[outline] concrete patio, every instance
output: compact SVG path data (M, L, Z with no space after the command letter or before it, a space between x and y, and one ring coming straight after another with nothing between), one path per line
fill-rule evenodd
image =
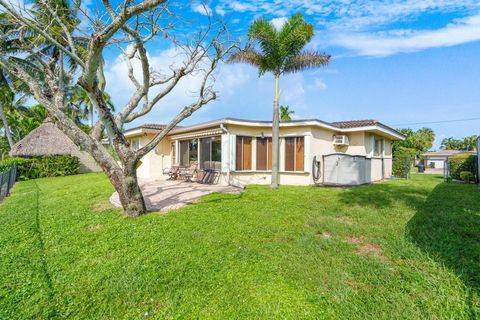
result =
M239 193L243 191L242 189L230 186L220 185L208 185L191 182L179 181L177 180L171 181L157 179L153 180L139 180L146 205L148 211L159 211L163 213L186 206L188 204L193 203L201 197L209 194L218 192L227 193ZM117 191L116 193L115 191L110 198L110 202L117 207L121 207Z

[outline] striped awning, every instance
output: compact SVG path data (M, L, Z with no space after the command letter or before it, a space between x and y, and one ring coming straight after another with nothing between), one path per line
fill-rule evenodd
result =
M180 140L196 138L211 136L220 135L224 132L219 128L215 128L215 129L204 130L200 131L183 133L184 134L179 134L171 136L171 139L176 140Z

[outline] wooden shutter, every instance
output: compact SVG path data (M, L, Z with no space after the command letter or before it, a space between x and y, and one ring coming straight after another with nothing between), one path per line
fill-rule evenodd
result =
M304 137L298 137L296 138L295 157L295 170L298 171L304 171Z
M251 164L252 166L252 138L250 137L243 137L243 170L250 170L252 169Z
M267 168L267 139L265 138L257 138L256 157L256 170L266 170Z
M272 138L267 138L268 148L267 147L268 152L267 167L268 170L271 170L272 168Z
M285 171L294 171L295 169L295 138L285 138Z
M243 137L237 136L236 139L236 170L242 170L243 166Z

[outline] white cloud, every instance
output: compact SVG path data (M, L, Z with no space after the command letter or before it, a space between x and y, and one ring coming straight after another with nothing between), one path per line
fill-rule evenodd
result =
M288 20L288 18L286 17L278 17L280 18L275 18L271 20L271 22L277 30L280 30L283 26Z
M201 4L196 4L192 5L192 11L198 13L202 15L210 15L212 14L212 10L208 5L204 3L199 3Z
M215 8L215 12L221 16L224 16L226 12L224 8L221 6L216 6Z
M236 1L234 1L230 3L229 6L233 11L241 12L252 11L257 11L257 7L253 4L249 4L248 2L244 1L240 2Z
M327 88L327 86L324 80L320 78L315 78L314 84L314 88L318 89L319 90L326 90Z
M412 52L428 48L452 46L464 43L480 40L480 14L463 19L457 20L441 29L433 30L422 30L418 31L406 30L396 30L389 32L367 33L359 33L341 34L333 37L332 43L352 50L361 55L372 56L386 56L401 52Z

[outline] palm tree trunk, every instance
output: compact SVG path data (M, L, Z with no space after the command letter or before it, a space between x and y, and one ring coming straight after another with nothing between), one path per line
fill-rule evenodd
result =
M279 147L280 143L279 138L279 125L280 121L279 106L279 75L275 75L275 91L273 107L272 135L272 171L271 184L271 188L278 188L279 159Z
M3 123L4 131L5 129L5 134L7 138L10 148L10 150L13 146L13 141L8 123L4 113L3 106L0 102L0 116Z
M91 104L87 107L89 107L89 127L92 128L93 128L94 124L93 126L93 104Z

